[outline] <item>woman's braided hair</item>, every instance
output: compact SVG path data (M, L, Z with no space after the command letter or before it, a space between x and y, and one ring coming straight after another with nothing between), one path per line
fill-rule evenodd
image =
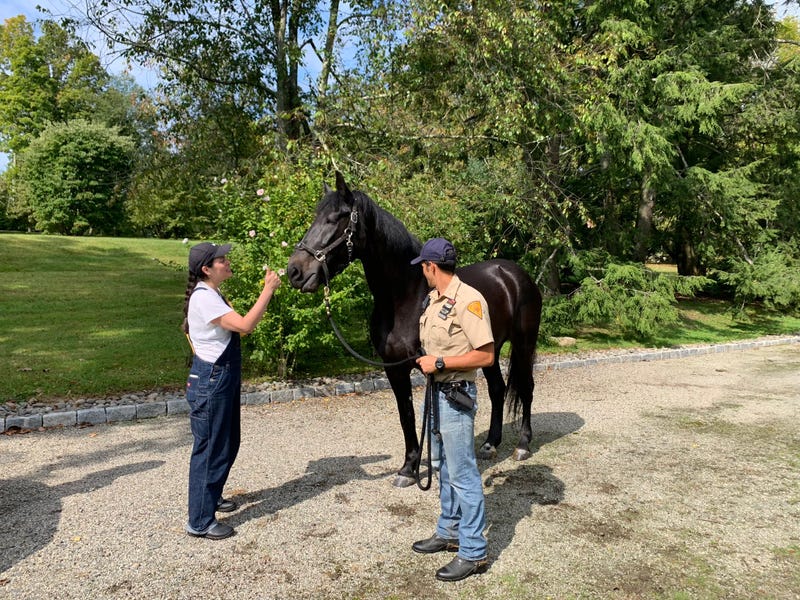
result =
M188 322L188 313L189 301L197 283L200 280L194 272L190 271L188 278L187 286L185 294L185 300L183 312L184 312L184 318L181 327L182 330L187 336L189 331Z

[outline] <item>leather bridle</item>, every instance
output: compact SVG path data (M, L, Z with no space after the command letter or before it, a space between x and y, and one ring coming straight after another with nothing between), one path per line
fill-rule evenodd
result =
M310 247L302 240L296 244L295 248L304 250L311 254L316 260L322 264L325 272L326 282L326 287L329 280L329 275L327 267L327 255L333 250L344 242L346 244L348 255L348 266L352 261L352 253L354 245L352 239L356 227L358 223L358 213L355 205L351 210L349 222L342 235L323 248L318 250Z

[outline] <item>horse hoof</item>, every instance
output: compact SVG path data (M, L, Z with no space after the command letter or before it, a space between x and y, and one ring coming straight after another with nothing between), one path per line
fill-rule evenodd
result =
M497 451L495 447L488 443L486 443L479 448L478 457L482 459L495 459L497 456Z
M417 482L414 478L407 476L398 474L393 482L393 487L403 488L408 487L413 485Z
M523 461L531 457L532 455L530 451L526 449L517 448L513 455L514 460L519 461Z

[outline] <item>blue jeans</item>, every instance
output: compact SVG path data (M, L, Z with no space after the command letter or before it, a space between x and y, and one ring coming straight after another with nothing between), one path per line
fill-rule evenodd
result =
M187 387L187 398L190 408L190 421L194 442L190 461L188 495L188 527L197 532L203 532L215 523L215 510L238 452L241 438L240 415L241 364L235 360L209 363L195 356L190 371Z
M455 407L447 400L444 393L438 392L440 442L432 438L432 465L439 470L441 513L437 524L436 533L439 537L459 540L459 557L472 561L485 559L487 555L487 542L484 532L486 525L485 506L481 475L478 469L474 446L474 422L478 404L471 410ZM478 397L475 383L468 383L467 391L474 400Z

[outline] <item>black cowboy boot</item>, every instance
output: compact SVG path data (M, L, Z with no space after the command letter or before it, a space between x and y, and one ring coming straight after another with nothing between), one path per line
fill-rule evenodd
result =
M412 546L412 550L419 553L427 554L445 551L449 551L453 552L458 550L459 544L458 539L450 539L442 538L434 534L433 536L427 539L414 542Z
M457 556L449 563L436 572L436 578L441 581L447 581L449 582L462 580L471 575L484 572L486 570L488 562L486 560L472 561Z

